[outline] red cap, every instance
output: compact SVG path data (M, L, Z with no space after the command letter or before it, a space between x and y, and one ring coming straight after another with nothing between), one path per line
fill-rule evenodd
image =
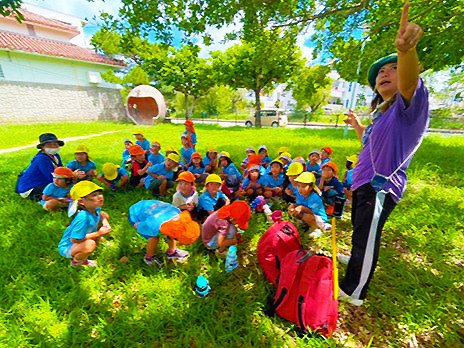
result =
M332 155L333 151L331 148L332 147L325 147L321 149L324 150L328 153L330 154L328 155Z
M130 155L136 156L137 155L143 155L147 152L139 145L130 145L128 149Z

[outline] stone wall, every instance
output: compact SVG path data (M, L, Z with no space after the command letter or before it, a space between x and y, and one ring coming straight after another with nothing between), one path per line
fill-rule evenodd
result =
M108 120L127 121L127 115L118 90L106 88L92 87L85 87L5 81L0 80L0 123L18 123L84 121Z

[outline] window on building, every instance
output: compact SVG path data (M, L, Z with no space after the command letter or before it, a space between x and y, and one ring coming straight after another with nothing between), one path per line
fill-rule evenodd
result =
M0 78L5 78L5 77L1 64L0 67Z
M35 29L33 25L27 24L26 25L26 26L28 30L30 36L34 36L35 38L36 34Z

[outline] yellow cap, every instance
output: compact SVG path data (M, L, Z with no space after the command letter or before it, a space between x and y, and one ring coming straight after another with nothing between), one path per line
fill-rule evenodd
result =
M136 129L135 131L134 129L133 135L135 135L139 134L143 136L143 134L142 130L138 129Z
M175 147L171 145L166 148L166 152L174 152L179 155L179 153Z
M71 188L70 192L71 200L76 201L83 197L84 197L98 190L103 190L103 188L90 181L85 180L77 183Z
M223 151L219 154L219 158L224 157L230 158L230 156L229 152L225 151Z
M307 184L312 184L316 183L316 179L315 175L311 172L303 172L294 180L297 182Z
M278 153L280 154L285 152L289 152L289 151L288 147L281 147L278 149Z
M74 153L86 153L88 156L89 152L88 148L84 145L78 145L75 150Z
M346 160L352 162L353 168L355 167L358 161L358 156L356 155L352 155L348 157L347 156Z
M272 160L271 165L274 163L278 163L283 167L284 164L283 163L279 158Z
M287 159L285 160L291 161L292 159L291 155L290 153L286 151L286 152L281 153L279 157L282 158Z
M207 185L209 183L217 183L222 184L222 180L219 175L215 174L209 174L207 178L206 177L205 185Z
M207 152L216 152L217 154L217 147L213 145L211 146L209 146Z
M176 163L177 165L180 161L180 156L178 154L174 153L170 153L167 157L167 159L169 159Z
M105 163L102 167L102 171L104 175L105 178L109 180L115 180L118 174L118 168L121 167L112 163Z
M291 176L300 175L304 170L304 165L298 162L292 162L288 168L287 172L287 176Z

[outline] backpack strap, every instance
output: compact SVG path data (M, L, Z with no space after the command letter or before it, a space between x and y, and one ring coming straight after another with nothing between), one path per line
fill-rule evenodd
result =
M300 265L299 263L292 259L291 262L286 262L281 264L285 264L285 272L284 276L288 283L280 288L280 294L278 291L279 297L275 301L273 305L274 312L278 307L284 300L286 296L289 292L289 289L293 288L295 281L297 272ZM292 257L296 257L302 251L300 250L296 253L292 252L286 256L284 259L288 257L288 255L292 255ZM280 283L280 278L279 283Z

